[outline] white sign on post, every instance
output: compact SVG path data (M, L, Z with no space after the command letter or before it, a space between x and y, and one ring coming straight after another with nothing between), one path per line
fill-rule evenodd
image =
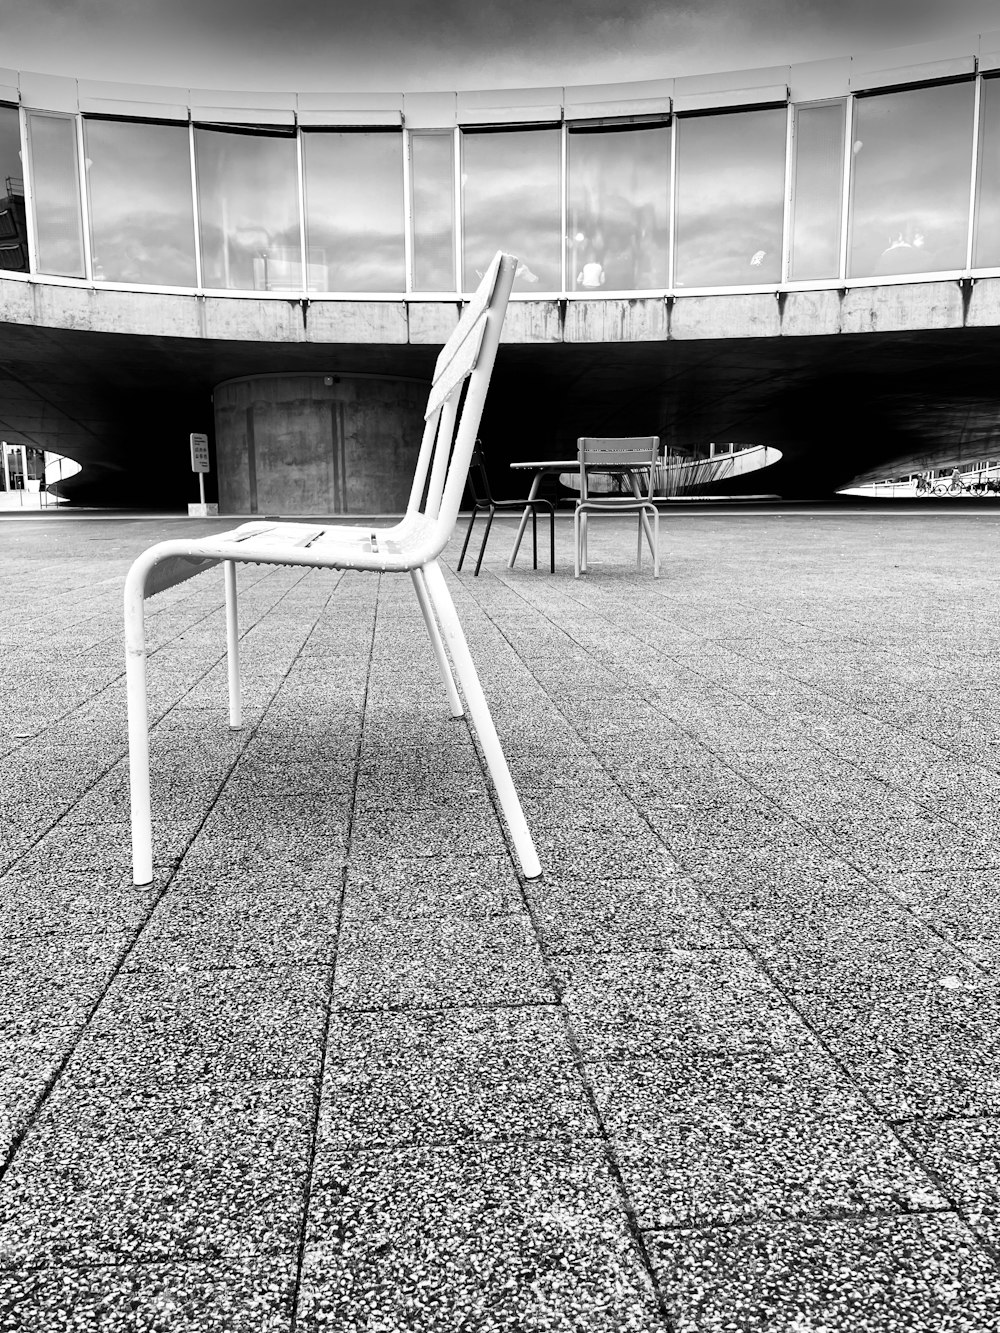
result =
M190 437L191 459L191 466L193 471L199 473L205 473L210 471L208 436L202 433L192 433Z
M188 504L189 516L207 517L218 512L218 504L207 505L205 501L204 474L210 471L208 436L203 433L191 433L190 438L191 464L192 470L199 475L200 504Z

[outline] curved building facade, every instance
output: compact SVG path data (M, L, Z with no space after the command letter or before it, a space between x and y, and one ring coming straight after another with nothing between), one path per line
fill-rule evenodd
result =
M905 378L955 364L940 382L937 434L960 450L988 448L992 396L977 376L995 354L1000 301L1000 35L792 66L619 85L432 94L253 94L101 84L0 71L0 428L9 438L77 457L89 477L147 490L159 470L180 484L186 429L213 433L221 504L237 511L368 512L398 508L422 381L461 304L497 247L521 260L499 373L501 399L486 422L491 448L507 456L569 447L576 433L655 431L677 452L697 452L719 437L780 446L788 469L838 482L930 449L905 398ZM870 406L896 394L897 411L877 410L881 442L843 443L824 421L807 430L808 404L848 393ZM375 419L370 456L349 444L355 426ZM966 424L961 439L947 422L949 402Z

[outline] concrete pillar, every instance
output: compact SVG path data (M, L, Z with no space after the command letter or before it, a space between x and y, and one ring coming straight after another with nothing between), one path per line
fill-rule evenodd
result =
M254 376L223 382L214 391L215 436L220 510L225 513L303 515L402 513L406 506L421 436L429 384L419 380L364 374L308 373Z

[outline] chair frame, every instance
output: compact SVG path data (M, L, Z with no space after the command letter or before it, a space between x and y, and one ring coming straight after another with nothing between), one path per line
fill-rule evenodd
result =
M580 473L580 496L574 512L574 532L575 578L587 571L587 519L590 514L637 513L639 521L637 541L637 568L641 568L643 537L648 541L653 558L653 577L659 578L659 511L653 497L659 446L659 436L636 437L579 437L577 442ZM628 481L633 495L590 497L588 489L588 471L616 476ZM641 493L639 477L646 477L646 494Z
M136 885L153 880L152 823L150 797L145 602L151 595L221 563L224 571L230 729L242 727L236 564L248 563L408 574L412 580L453 718L463 717L464 710L455 679L456 675L525 879L537 878L542 870L439 559L454 531L517 265L515 257L498 252L438 357L425 416L424 430L406 512L400 522L388 527L254 521L215 536L159 542L140 555L128 571L124 595L133 875Z
M468 481L473 503L468 527L456 569L461 571L477 516L480 511L487 511L487 521L473 575L478 577L495 512L515 511L521 513L530 509L532 521L533 568L538 569L537 526L537 509L547 510L550 520L550 572L555 572L555 506L550 500L537 498L529 499L496 500L492 494L481 446L478 440L471 459Z

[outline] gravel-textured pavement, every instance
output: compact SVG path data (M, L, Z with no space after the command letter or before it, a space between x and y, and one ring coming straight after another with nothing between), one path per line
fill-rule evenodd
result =
M546 873L523 882L465 722L451 720L408 578L257 568L240 569L245 729L228 731L222 577L217 569L160 594L149 606L156 882L131 885L121 592L129 562L151 542L232 522L65 513L0 517L3 707L0 729L0 1330L21 1333L396 1333L655 1333L987 1333L1000 1328L1000 641L995 590L1000 511L767 507L665 514L660 581L635 571L631 523L592 523L590 574L573 580L570 525L560 520L557 574L506 565L511 525L497 524L481 575L447 573Z

